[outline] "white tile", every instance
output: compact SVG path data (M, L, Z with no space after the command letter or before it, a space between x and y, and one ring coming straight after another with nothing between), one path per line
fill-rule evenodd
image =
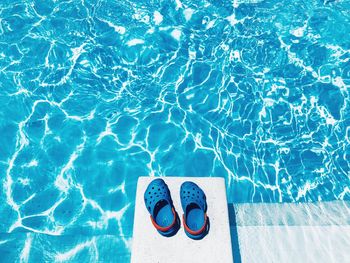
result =
M288 263L301 262L305 263L310 262L324 263L335 262L350 262L350 202L334 201L332 202L301 203L261 204L235 204L238 239L240 255L242 262L256 263L275 262L281 262Z
M140 177L138 182L136 198L132 250L132 263L174 263L199 262L203 263L208 262L232 263L233 261L226 195L225 183L223 178L207 177L165 177L161 178L168 184L175 207L182 221L182 210L180 200L180 187L183 182L188 181L192 181L202 188L206 195L208 207L207 212L210 222L210 229L208 234L201 240L193 240L187 237L182 226L175 236L167 238L160 235L153 226L150 220L149 214L145 206L143 197L144 192L148 185L154 178L148 177Z

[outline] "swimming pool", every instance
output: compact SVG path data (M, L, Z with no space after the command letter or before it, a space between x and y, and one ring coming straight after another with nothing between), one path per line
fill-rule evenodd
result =
M229 202L298 202L350 200L350 108L349 104L350 70L350 1L263 1L253 0L213 1L176 0L168 1L4 1L0 2L0 132L0 169L1 183L0 201L0 251L3 258L10 262L15 258L35 262L39 259L80 261L84 260L127 261L130 256L134 202L137 178L141 176L220 176L226 178Z

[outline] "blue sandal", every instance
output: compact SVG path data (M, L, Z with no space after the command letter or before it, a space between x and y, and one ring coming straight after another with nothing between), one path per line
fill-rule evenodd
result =
M209 229L209 220L206 213L207 209L206 197L202 189L196 184L192 182L185 182L181 185L180 194L182 208L184 212L183 219L183 223L186 235L193 239L201 239L208 233Z
M157 230L161 235L169 237L175 234L179 228L179 219L175 210L173 204L168 187L164 181L160 178L152 181L148 186L144 194L144 198L145 204L149 212L152 223Z

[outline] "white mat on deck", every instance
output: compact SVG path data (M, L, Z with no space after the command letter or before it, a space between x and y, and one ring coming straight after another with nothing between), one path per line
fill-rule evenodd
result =
M183 212L181 206L179 193L181 184L187 180L192 181L199 185L206 194L208 207L207 214L210 221L210 230L207 236L200 240L193 240L187 237L182 226L175 236L169 238L161 236L155 229L150 220L149 214L145 206L143 197L144 192L148 185L154 178L146 177L140 177L138 182L135 207L134 226L132 249L132 257L131 262L136 263L168 263L184 263L189 262L200 263L211 262L229 263L233 262L230 233L227 204L225 185L224 178L212 178L184 177L163 177L170 190L174 205L181 219Z

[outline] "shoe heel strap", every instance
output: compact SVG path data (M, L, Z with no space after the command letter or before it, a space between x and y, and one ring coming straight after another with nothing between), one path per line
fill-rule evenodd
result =
M175 224L176 222L176 214L174 208L172 208L173 217L173 221L170 225L166 227L162 227L157 224L153 218L152 215L150 217L153 225L158 231L165 232L169 231Z
M183 213L183 224L186 231L190 234L196 236L200 234L206 229L207 223L207 216L206 212L204 216L205 218L203 226L198 230L196 231L191 230L188 226L187 226L185 218L185 216Z

